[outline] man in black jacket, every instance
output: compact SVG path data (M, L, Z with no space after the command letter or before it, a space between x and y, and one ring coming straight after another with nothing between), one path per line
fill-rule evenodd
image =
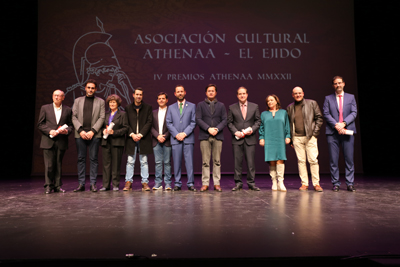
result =
M318 152L317 136L319 135L323 120L321 111L316 101L308 99L304 99L304 93L301 87L295 87L292 91L292 96L296 102L290 104L287 108L291 129L292 142L292 147L294 147L298 161L298 167L302 185L299 190L304 191L308 190L309 184L306 162L306 157L309 162L312 180L315 191L322 192L323 190L319 183L320 179L319 175Z
M147 154L153 154L152 144L152 140L150 132L152 125L152 106L143 102L143 88L137 87L133 95L135 101L126 107L126 112L128 119L129 129L128 129L126 145L125 144L126 153L128 156L126 168L125 184L124 191L132 190L132 186L134 171L134 166L137 152L139 155L142 184L142 191L150 191L148 176L149 177Z

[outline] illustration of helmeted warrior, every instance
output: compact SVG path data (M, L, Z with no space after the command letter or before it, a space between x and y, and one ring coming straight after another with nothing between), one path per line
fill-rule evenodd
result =
M72 99L85 95L85 82L89 79L95 79L98 83L97 94L105 100L110 94L118 94L126 103L126 105L131 103L130 96L134 90L126 73L122 71L120 65L113 49L108 42L112 36L104 31L103 24L96 16L97 24L101 31L93 32L89 32L81 36L76 42L73 49L72 60L75 73L77 79L77 83L67 88L65 94L73 94Z

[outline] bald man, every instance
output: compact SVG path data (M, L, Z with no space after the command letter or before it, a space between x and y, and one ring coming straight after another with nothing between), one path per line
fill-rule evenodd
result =
M45 183L44 185L46 194L50 194L52 191L64 193L66 191L61 188L62 184L61 178L62 160L65 152L68 147L68 135L73 131L71 116L72 118L72 113L71 108L61 104L65 97L64 92L60 90L55 90L52 95L53 103L41 106L38 122L38 127L42 134L40 146L43 150L45 169ZM60 129L64 125L68 126L64 129Z
M318 147L317 140L323 121L323 117L319 107L316 101L308 99L304 99L304 93L302 87L295 87L292 91L292 96L296 102L290 104L287 108L291 129L292 142L292 146L295 150L298 162L299 175L301 179L301 184L300 191L307 191L309 186L308 172L307 171L306 160L309 161L313 187L315 191L322 192L323 190L319 183L320 179L319 173L318 154Z

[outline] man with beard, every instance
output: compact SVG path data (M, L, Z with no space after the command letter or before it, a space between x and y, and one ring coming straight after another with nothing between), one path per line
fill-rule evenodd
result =
M135 89L133 96L134 98L134 102L126 107L126 115L127 113L129 127L127 139L125 147L128 156L126 168L125 185L123 191L127 191L132 190L132 186L134 171L134 166L137 152L139 155L141 175L142 191L150 191L149 182L148 158L147 155L153 153L151 136L150 132L152 124L152 106L143 102L143 89L139 87Z
M95 97L95 93L97 90L97 84L95 80L89 79L85 85L86 96L80 97L74 100L72 120L75 130L75 135L78 157L78 178L79 186L73 191L76 192L85 191L85 178L86 162L87 148L89 148L90 170L90 191L97 192L96 182L98 170L98 153L101 135L101 128L103 125L105 118L105 102L102 98Z
M344 92L345 82L341 76L335 76L332 80L332 86L336 93L326 96L323 108L323 113L327 123L326 128L326 134L328 143L330 162L331 179L333 186L332 190L337 193L340 187L338 161L341 147L343 148L343 153L345 161L345 175L347 190L351 192L355 192L354 181L354 133L356 133L355 119L357 115L357 107L354 95Z
M193 131L196 125L195 118L195 104L189 102L185 100L186 92L182 85L177 85L174 94L177 99L177 103L172 104L168 108L166 120L167 126L171 136L172 153L174 164L174 177L175 175L174 191L180 191L182 186L181 177L181 171L182 157L184 157L188 180L187 183L188 190L192 191L196 191L194 184L193 161L194 142L195 142Z

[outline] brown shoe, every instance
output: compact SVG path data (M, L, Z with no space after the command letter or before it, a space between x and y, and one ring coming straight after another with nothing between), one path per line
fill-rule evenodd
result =
M127 191L132 190L132 183L128 181L127 181L124 188L123 187L123 191Z
M323 192L323 190L321 186L319 185L315 185L314 187L315 191L319 192Z
M307 186L303 184L299 189L301 191L307 191L308 190L308 186Z
M203 185L200 190L200 192L203 192L208 190L208 186L207 185Z
M214 188L214 190L218 192L222 192L222 189L220 185L215 185Z
M142 183L142 191L150 191L151 190L147 183Z

